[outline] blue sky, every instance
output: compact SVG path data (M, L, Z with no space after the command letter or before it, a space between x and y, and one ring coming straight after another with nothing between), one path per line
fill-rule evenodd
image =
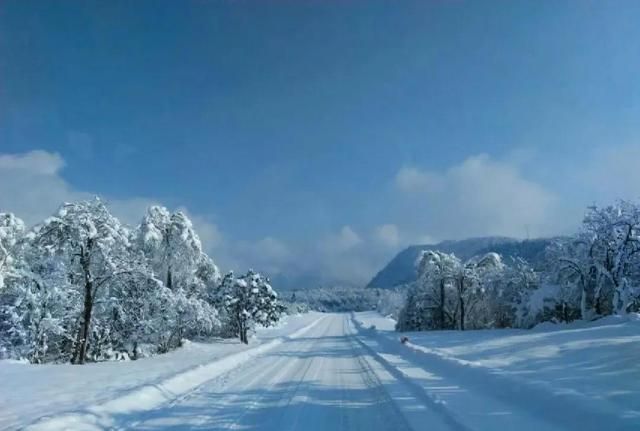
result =
M134 224L148 202L186 209L194 218L209 252L226 267L256 266L272 272L322 272L327 277L362 283L399 249L410 243L491 234L548 236L577 228L584 204L637 197L640 114L640 2L541 1L419 1L213 1L60 2L4 0L0 5L0 181L0 210L14 212L31 222L55 209L54 201L101 194L127 222Z

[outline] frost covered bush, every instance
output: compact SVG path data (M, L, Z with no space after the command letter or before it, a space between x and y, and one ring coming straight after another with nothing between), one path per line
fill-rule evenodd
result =
M233 286L244 285L245 289L227 290L217 267L205 253L190 220L182 212L170 213L165 207L150 207L137 228L131 229L121 224L99 199L63 204L57 213L27 232L22 221L10 214L0 214L0 354L6 357L25 358L32 362L70 361L79 364L89 361L134 359L151 354L165 352L181 345L184 339L219 335L226 331L245 338L254 323L267 324L277 321L281 311L276 294L264 277L253 272L233 281ZM244 333L228 329L237 324L237 315L242 316L240 327Z

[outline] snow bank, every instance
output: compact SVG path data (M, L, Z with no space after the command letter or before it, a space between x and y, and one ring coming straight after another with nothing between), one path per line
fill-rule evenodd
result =
M406 333L410 342L402 346L389 320L373 313L356 313L355 318L360 324L362 336L372 338L388 350L393 350L414 365L452 381L508 403L537 412L557 424L574 429L579 423L582 429L640 429L640 320L637 315L607 318L592 322L579 322L569 325L540 326L533 330L438 331ZM373 325L375 330L367 329Z
M34 365L5 361L0 361L0 380L5 388L0 395L0 429L23 427L40 418L30 429L98 429L106 426L118 412L129 412L152 407L171 399L216 376L255 355L282 342L283 337L300 335L305 332L323 316L317 313L288 317L285 323L277 328L261 329L248 347L235 341L225 340L209 344L190 342L184 348L162 355L137 361L98 363L76 366L65 364ZM63 417L55 416L62 412L71 412Z

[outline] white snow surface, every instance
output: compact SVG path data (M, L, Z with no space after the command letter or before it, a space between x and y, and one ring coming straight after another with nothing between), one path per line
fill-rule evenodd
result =
M84 366L57 365L39 366L6 362L0 363L0 378L4 383L0 398L0 428L56 429L137 429L146 430L177 429L332 430L432 430L437 431L640 430L640 318L633 316L566 325L545 325L532 330L445 331L399 334L393 331L394 321L372 312L349 314L310 314L293 317L277 329L262 330L247 348L236 343L192 344L173 353L133 362L92 364ZM408 344L398 342L401 335L409 336Z
M32 365L11 360L0 361L0 429L19 429L42 418L69 412L81 413L105 404L131 396L140 397L140 389L153 385L158 386L172 379L174 384L189 384L190 380L184 381L185 373L203 368L207 364L215 363L223 358L246 351L281 338L304 328L323 316L319 313L310 313L302 315L286 317L277 327L259 330L247 347L236 340L217 340L211 343L188 342L184 347L169 353L135 361L91 363L81 366L65 364ZM156 395L147 393L147 405L152 405L159 400ZM133 407L142 400L138 399L133 403ZM165 394L169 399L173 394ZM63 426L57 429L69 429ZM195 378L193 373L188 377Z
M532 412L565 429L574 430L613 430L640 429L640 315L611 316L591 322L577 321L570 324L543 323L532 330L502 329L498 330L409 332L401 334L394 332L395 321L373 312L356 313L356 320L365 328L376 328L369 331L379 343L395 346L403 335L410 341L399 349L401 358L409 358L410 364L433 373L433 378L445 381L458 391L464 390L466 396L460 396L454 392L441 396L453 409L460 412L466 404L467 413L476 407L467 396L474 393L485 399L494 398L509 405ZM491 427L480 427L476 426L471 429L498 429ZM454 408L456 402L460 402L460 409Z

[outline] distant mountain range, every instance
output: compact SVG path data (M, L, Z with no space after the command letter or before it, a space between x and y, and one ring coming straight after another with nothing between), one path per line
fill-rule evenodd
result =
M523 258L535 266L540 262L545 248L553 239L546 239L520 240L506 237L481 237L455 241L444 241L436 244L418 245L409 246L394 257L369 283L366 287L381 288L390 288L415 281L416 277L415 263L421 251L430 249L448 253L453 253L458 257L465 260L479 254L490 252L495 252L505 257L519 257Z

